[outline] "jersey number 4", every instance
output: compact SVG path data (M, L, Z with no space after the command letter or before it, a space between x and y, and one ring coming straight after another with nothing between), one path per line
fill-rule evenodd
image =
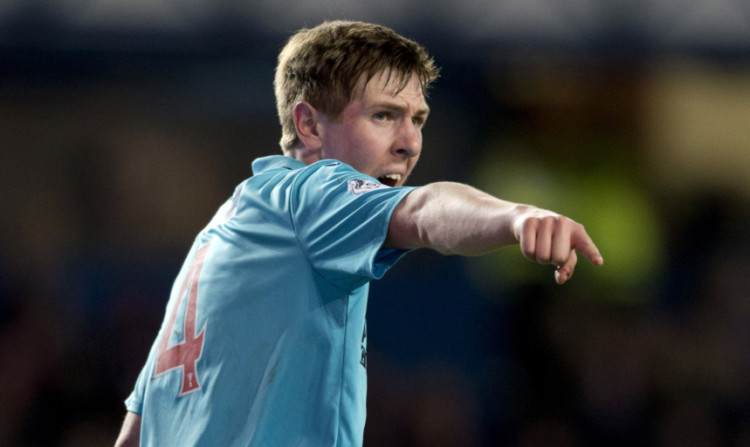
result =
M182 368L182 387L178 397L200 389L201 387L196 370L196 363L202 354L205 330L205 324L196 335L196 312L198 297L198 285L201 272L210 244L206 244L199 249L180 289L180 293L177 301L173 306L166 329L159 343L154 378L178 368ZM183 332L184 340L168 347L178 312L187 297L187 302L185 306Z

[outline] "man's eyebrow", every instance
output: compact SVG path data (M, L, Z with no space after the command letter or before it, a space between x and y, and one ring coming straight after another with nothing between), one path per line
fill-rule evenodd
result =
M405 105L393 102L385 101L375 103L370 107L374 109L378 108L385 109L400 113L406 113L408 107ZM414 115L417 116L425 117L429 115L430 111L429 107L425 106L416 110Z

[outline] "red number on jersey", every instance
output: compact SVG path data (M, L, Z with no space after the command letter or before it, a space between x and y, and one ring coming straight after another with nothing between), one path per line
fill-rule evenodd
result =
M193 261L181 288L178 300L174 305L165 331L159 343L156 366L153 378L157 377L175 369L182 368L182 388L178 396L179 397L201 388L196 371L196 363L202 354L205 329L205 323L196 336L196 311L198 295L198 283L205 258L210 244L206 244L199 249ZM187 302L184 314L184 325L183 330L184 340L170 347L168 345L174 326L178 311L185 299L187 292Z

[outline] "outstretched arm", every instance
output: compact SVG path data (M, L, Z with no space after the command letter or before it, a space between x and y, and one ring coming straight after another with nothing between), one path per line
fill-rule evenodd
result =
M529 260L557 266L554 279L560 284L566 282L573 273L577 260L576 250L595 265L601 265L603 260L597 248L581 224L556 213L531 206L504 201L466 185L449 182L437 182L414 190L398 205L391 219L386 246L405 249L418 248L430 248L445 254L457 254L470 256L483 254L507 245L518 243L524 256Z

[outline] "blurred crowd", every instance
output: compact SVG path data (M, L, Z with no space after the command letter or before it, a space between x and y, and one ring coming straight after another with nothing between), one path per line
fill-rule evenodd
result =
M720 182L681 188L661 183L671 173L655 171L650 164L647 71L635 63L546 64L544 57L532 64L474 62L442 55L437 59L445 68L430 101L433 112L425 132L425 151L412 183L449 180L471 182L517 201L550 200L542 205L575 211L602 249L606 266L595 270L582 262L570 285L556 287L550 270L529 265L513 248L480 260L417 252L406 258L384 279L373 284L368 319L370 386L365 446L641 446L670 447L750 445L750 217L747 192ZM159 326L171 283L193 238L237 183L249 175L252 158L279 152L277 124L271 89L273 51L259 55L155 55L110 53L10 54L18 65L0 80L0 446L96 446L113 444L125 410L124 404ZM726 153L708 146L708 156Z

